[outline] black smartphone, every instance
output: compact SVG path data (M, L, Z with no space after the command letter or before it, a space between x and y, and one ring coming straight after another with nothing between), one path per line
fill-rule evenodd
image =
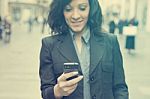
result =
M74 72L78 72L78 69L79 63L73 62L69 62L71 63L64 63L64 73ZM78 77L78 75L74 75L76 76L73 76L67 79L68 80L74 79L74 78Z

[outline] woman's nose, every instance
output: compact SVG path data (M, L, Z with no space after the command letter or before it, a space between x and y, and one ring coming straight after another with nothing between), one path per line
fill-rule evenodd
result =
M74 10L72 15L72 19L77 20L80 18L80 15L78 11L76 10Z

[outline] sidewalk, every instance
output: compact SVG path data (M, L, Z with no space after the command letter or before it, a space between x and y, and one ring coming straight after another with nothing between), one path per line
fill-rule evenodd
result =
M26 29L26 25L22 25L16 24L13 27L12 39L10 44L4 44L4 43L0 41L0 99L41 99L39 86L40 86L38 70L39 70L39 55L41 44L41 38L47 35L43 35L39 32L41 31L39 26L35 26L32 33L28 33ZM150 71L149 73L150 67L150 47L149 43L150 41L149 36L150 38L150 33L140 33L137 35L136 42L136 47L135 54L129 55L131 54L128 54L126 49L124 49L125 41L125 36L119 36L118 38L120 43L121 49L123 55L125 72L126 76L126 80L129 88L130 99L150 99Z
M150 38L150 33L140 33L136 36L135 43L136 43L135 48L135 52L132 53L134 54L129 54L125 48L124 50L125 44L125 36L119 38L120 43L123 56L124 62L124 66L126 75L126 79L129 89L129 91L130 99L150 99L150 67L150 46L149 42L150 42L149 36Z
M38 70L39 66L39 53L42 35L39 32L39 27L37 27L37 31L35 28L32 33L28 33L25 25L21 26L16 24L13 28L12 38L10 44L5 44L2 42L0 42L0 79L0 99L40 99L39 82Z

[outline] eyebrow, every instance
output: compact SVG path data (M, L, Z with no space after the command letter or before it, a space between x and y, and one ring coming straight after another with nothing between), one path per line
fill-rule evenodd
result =
M89 4L87 3L80 3L79 6L82 5L88 6L87 5ZM72 7L72 5L70 4L67 5Z
M88 5L88 3L80 3L82 4L78 4L81 5Z

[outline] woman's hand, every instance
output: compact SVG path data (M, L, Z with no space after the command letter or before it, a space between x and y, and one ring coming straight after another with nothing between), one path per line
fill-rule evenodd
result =
M58 76L57 83L54 87L54 94L56 98L56 99L60 99L61 97L70 95L73 91L74 93L75 88L76 89L78 82L84 77L82 76L78 76L78 77L71 80L66 81L68 80L67 79L73 76L78 75L78 72L72 72L68 73L63 73L59 78Z

